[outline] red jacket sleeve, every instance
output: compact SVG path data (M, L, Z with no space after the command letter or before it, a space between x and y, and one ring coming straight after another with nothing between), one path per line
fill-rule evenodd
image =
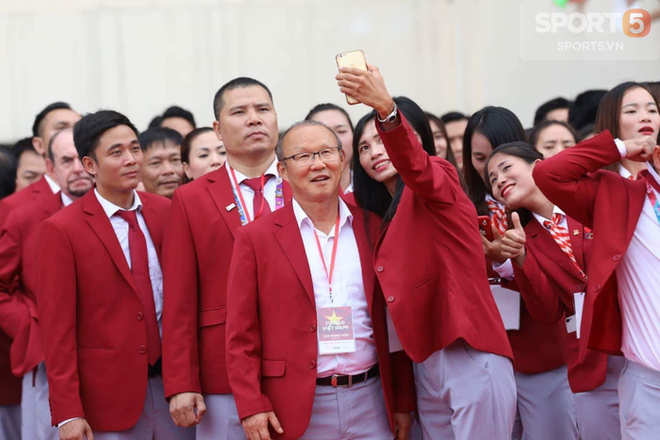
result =
M163 240L162 265L164 278L163 329L163 375L165 394L168 398L181 392L192 392L201 393L198 341L198 263L186 209L177 190L173 197Z
M270 411L274 408L267 396L261 392L261 333L258 309L258 278L257 265L253 245L244 229L239 228L236 233L233 254L229 272L227 296L226 344L228 377L240 419L256 414Z
M78 359L76 331L77 309L77 290L76 271L73 252L69 239L60 226L47 219L41 226L39 232L40 246L36 262L40 270L40 276L36 278L37 305L45 352L52 418L54 424L76 417L85 417L79 391Z
M537 185L550 201L561 208L570 217L589 227L593 227L593 221L592 217L596 195L599 185L598 174L591 175L605 166L612 164L621 159L620 153L609 131L605 131L588 140L568 149L553 157L542 161L536 165L533 171L533 176Z
M456 199L457 192L462 190L457 172L453 165L444 159L436 157L430 157L423 149L413 130L408 123L403 115L399 112L401 120L400 125L388 132L383 131L380 123L375 122L377 129L392 163L405 183L415 194L428 200L442 204L453 204Z
M564 308L555 292L560 289L545 274L538 265L533 253L528 250L523 266L519 267L516 263L512 263L517 287L523 298L526 307L534 319L545 324L554 324L560 320L564 312Z
M392 366L393 387L394 395L394 412L399 413L412 412L417 410L416 401L416 391L414 377L413 365L412 361L402 349L401 351L389 354Z
M25 299L18 296L15 287L15 281L20 274L22 249L21 241L18 225L14 221L14 216L12 211L7 217L0 231L0 327L11 339L15 338L22 326L30 321L30 311Z

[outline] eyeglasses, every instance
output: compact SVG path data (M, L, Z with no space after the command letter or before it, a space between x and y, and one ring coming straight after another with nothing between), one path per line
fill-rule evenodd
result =
M318 155L321 160L325 163L334 162L338 157L341 151L341 147L329 147L314 153L310 152L305 152L296 154L282 159L281 162L286 160L291 159L298 165L303 166L309 166L315 161L315 157Z

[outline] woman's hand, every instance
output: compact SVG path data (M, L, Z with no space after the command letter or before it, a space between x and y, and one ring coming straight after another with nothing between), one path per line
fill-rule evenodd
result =
M351 96L360 102L374 109L379 115L382 120L386 117L394 110L394 102L386 87L384 80L377 67L367 63L368 71L358 69L345 67L340 68L340 72L336 77L341 92Z
M526 235L520 221L518 213L513 212L511 216L514 228L507 231L502 239L501 251L503 256L512 259L519 267L523 266L525 258L525 253Z
M503 264L507 259L507 257L503 257L501 249L502 243L502 237L500 233L496 227L491 223L491 227L493 234L494 240L490 241L481 234L483 248L485 256L488 260L493 261L499 264Z

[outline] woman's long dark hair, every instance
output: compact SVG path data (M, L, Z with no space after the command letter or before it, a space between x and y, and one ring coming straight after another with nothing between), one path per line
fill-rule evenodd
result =
M375 123L376 112L373 111L359 119L354 132L353 145L354 197L359 206L382 217L384 225L388 224L396 212L405 185L399 176L394 195L390 195L385 185L372 179L360 165L358 146L366 125ZM424 112L415 102L408 98L402 96L393 98L399 110L421 138L423 149L431 156L435 156L435 147L431 128Z
M517 141L503 144L494 149L492 153L487 160L485 166L484 174L487 190L492 193L492 186L488 177L488 167L492 159L499 154L503 154L517 157L529 164L532 164L538 160L543 160L544 156L529 143ZM520 208L515 210L519 215L523 227L533 218L533 214L527 208Z
M527 142L525 132L521 123L514 113L503 107L488 106L473 114L468 122L463 140L463 171L468 191L468 195L475 206L479 215L489 215L488 207L485 201L487 190L483 180L472 164L472 138L477 132L485 137L493 148L506 143L515 142Z

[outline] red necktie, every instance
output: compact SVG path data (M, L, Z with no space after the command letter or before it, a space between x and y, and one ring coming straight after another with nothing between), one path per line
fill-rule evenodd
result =
M131 269L138 292L144 310L143 319L145 320L147 333L147 345L148 361L150 365L154 365L161 356L161 343L156 315L152 286L149 271L149 266L146 240L137 220L136 210L131 211L119 211L115 213L129 223L129 243L131 262Z
M571 260L582 276L582 277L586 279L586 275L577 263L570 241L569 233L567 229L561 226L564 215L555 212L553 215L552 221L545 220L543 224L549 231L554 240L560 248Z
M252 178L246 179L241 182L251 188L254 192L253 205L253 219L257 219L260 215L260 210L263 203L263 212L261 212L261 216L267 214L271 212L270 208L268 204L265 200L263 193L263 189L261 186L261 177ZM264 176L264 185L273 176L269 174Z
M508 219L506 213L506 207L495 200L487 199L486 202L490 211L492 215L491 219L494 225L500 233L501 235L505 234L508 228Z

